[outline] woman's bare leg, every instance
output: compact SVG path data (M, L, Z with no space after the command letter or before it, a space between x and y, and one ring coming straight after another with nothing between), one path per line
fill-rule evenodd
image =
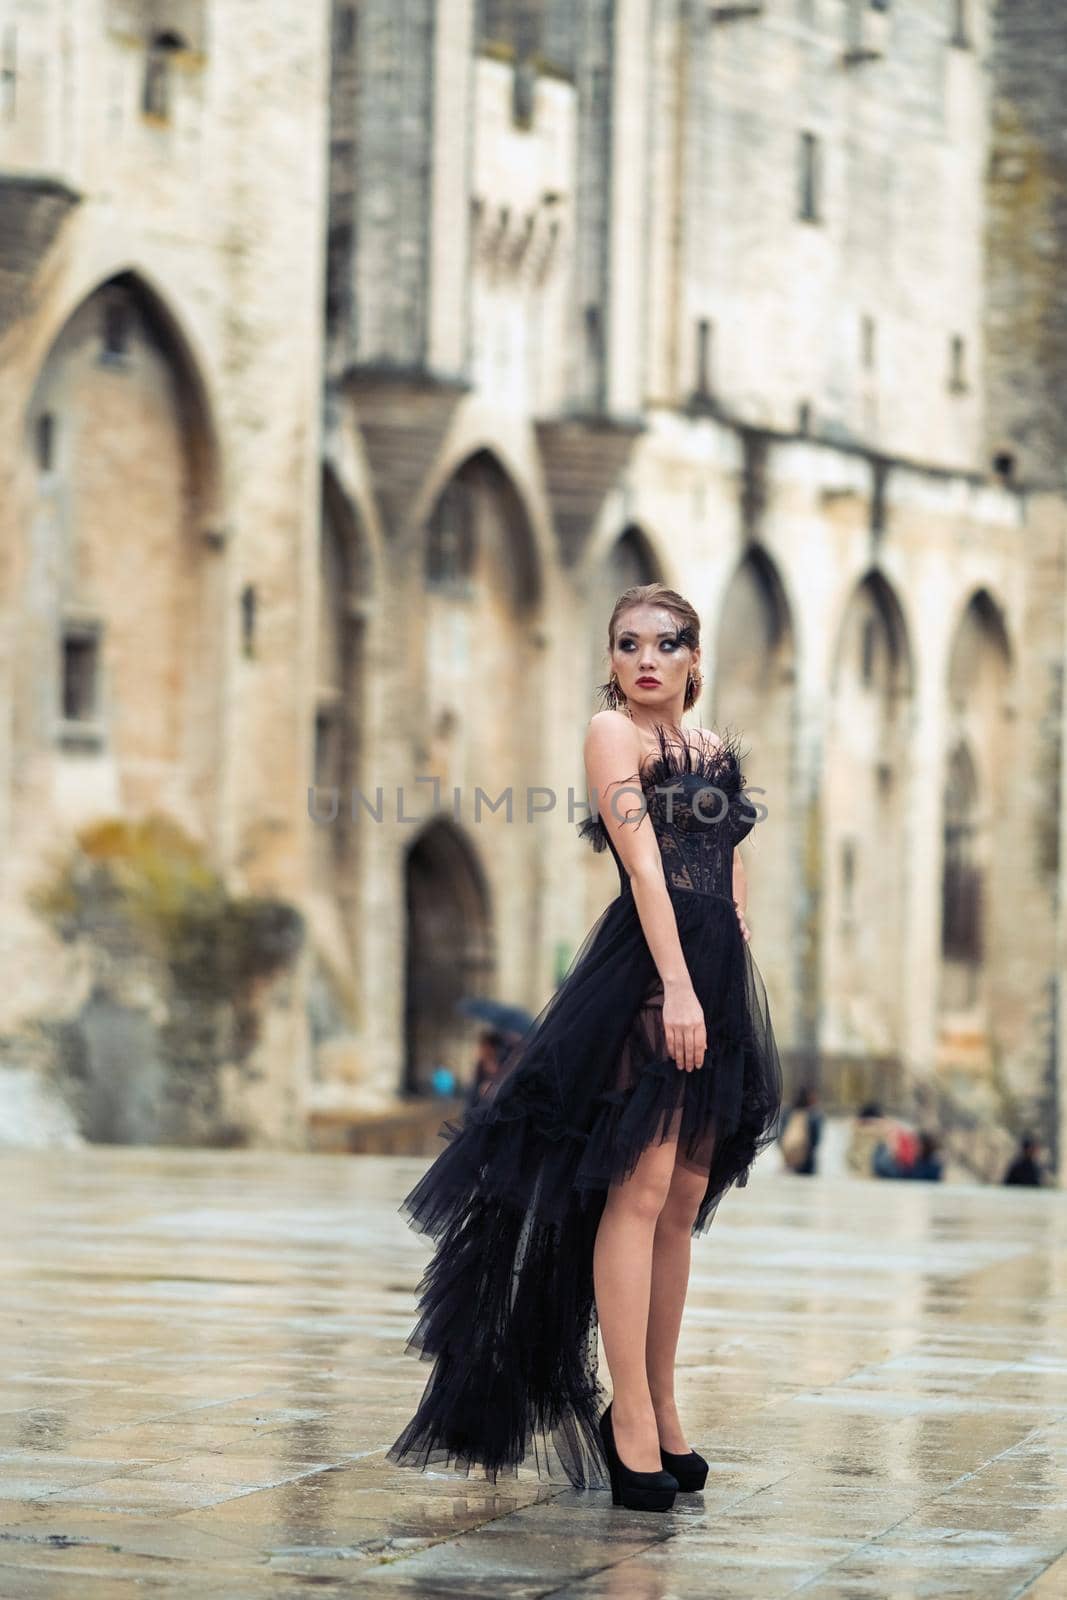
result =
M653 1246L649 1315L646 1336L646 1368L649 1390L656 1418L659 1444L669 1453L686 1454L691 1448L680 1425L675 1402L675 1375L676 1355L690 1272L692 1229L707 1186L707 1174L695 1171L676 1161L667 1196L656 1224Z
M658 1222L673 1180L676 1141L669 1139L661 1144L654 1141L645 1148L631 1176L610 1186L594 1244L594 1288L598 1319L613 1388L612 1423L620 1459L634 1471L660 1471L659 1434L646 1371L646 1340L652 1284L653 1245Z

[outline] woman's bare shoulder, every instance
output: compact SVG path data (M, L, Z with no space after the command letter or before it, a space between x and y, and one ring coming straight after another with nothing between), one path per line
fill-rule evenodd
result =
M622 712L611 708L596 711L590 718L586 731L586 739L595 738L597 742L608 741L614 744L623 743L634 745L639 744L639 736L633 721Z
M607 708L596 712L590 718L585 735L583 752L587 775L600 786L607 782L606 773L625 774L627 778L638 775L643 752L639 732L632 720L623 713ZM596 779L591 778L594 771L599 775Z

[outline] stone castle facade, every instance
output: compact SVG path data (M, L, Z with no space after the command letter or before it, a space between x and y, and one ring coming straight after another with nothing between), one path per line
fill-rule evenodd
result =
M580 844L582 735L605 671L606 616L623 586L659 577L688 594L703 618L704 723L741 729L769 817L746 842L750 926L793 1084L812 1078L842 1107L873 1095L939 1124L978 1171L994 1177L1022 1127L1034 1126L1062 1165L1067 1094L1065 328L1057 285L1067 247L1058 136L1067 22L1039 0L773 0L743 5L672 0L90 0L6 0L0 25L0 592L3 614L0 810L6 967L0 1077L45 1086L90 1136L304 1144L315 1116L363 1112L425 1087L439 1062L466 1073L472 1034L453 1009L459 994L481 991L539 1008L614 886L614 868Z

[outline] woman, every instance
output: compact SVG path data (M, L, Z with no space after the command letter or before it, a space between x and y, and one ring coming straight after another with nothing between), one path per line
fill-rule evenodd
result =
M514 1471L532 1447L539 1471L557 1459L578 1488L611 1482L614 1503L650 1510L667 1510L677 1491L702 1488L708 1465L689 1445L674 1402L675 1356L689 1273L691 1236L708 1228L723 1195L776 1136L783 1084L763 983L748 948L745 873L737 847L755 822L734 742L680 723L700 694L699 618L678 593L656 583L626 590L608 624L611 674L584 740L590 798L598 810L578 830L598 850L610 847L619 871L620 891L590 929L559 988L508 1057L496 1086L456 1124L445 1125L449 1143L401 1205L411 1224L437 1241L420 1290L420 1317L407 1346L434 1365L418 1409L388 1453L396 1463ZM597 1376L599 1325L614 1395L607 1410Z

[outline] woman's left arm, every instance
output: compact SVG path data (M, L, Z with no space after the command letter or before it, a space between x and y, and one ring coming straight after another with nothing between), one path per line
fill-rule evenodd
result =
M732 893L743 938L747 943L751 937L744 915L747 904L747 878L739 847L735 845L733 856Z

